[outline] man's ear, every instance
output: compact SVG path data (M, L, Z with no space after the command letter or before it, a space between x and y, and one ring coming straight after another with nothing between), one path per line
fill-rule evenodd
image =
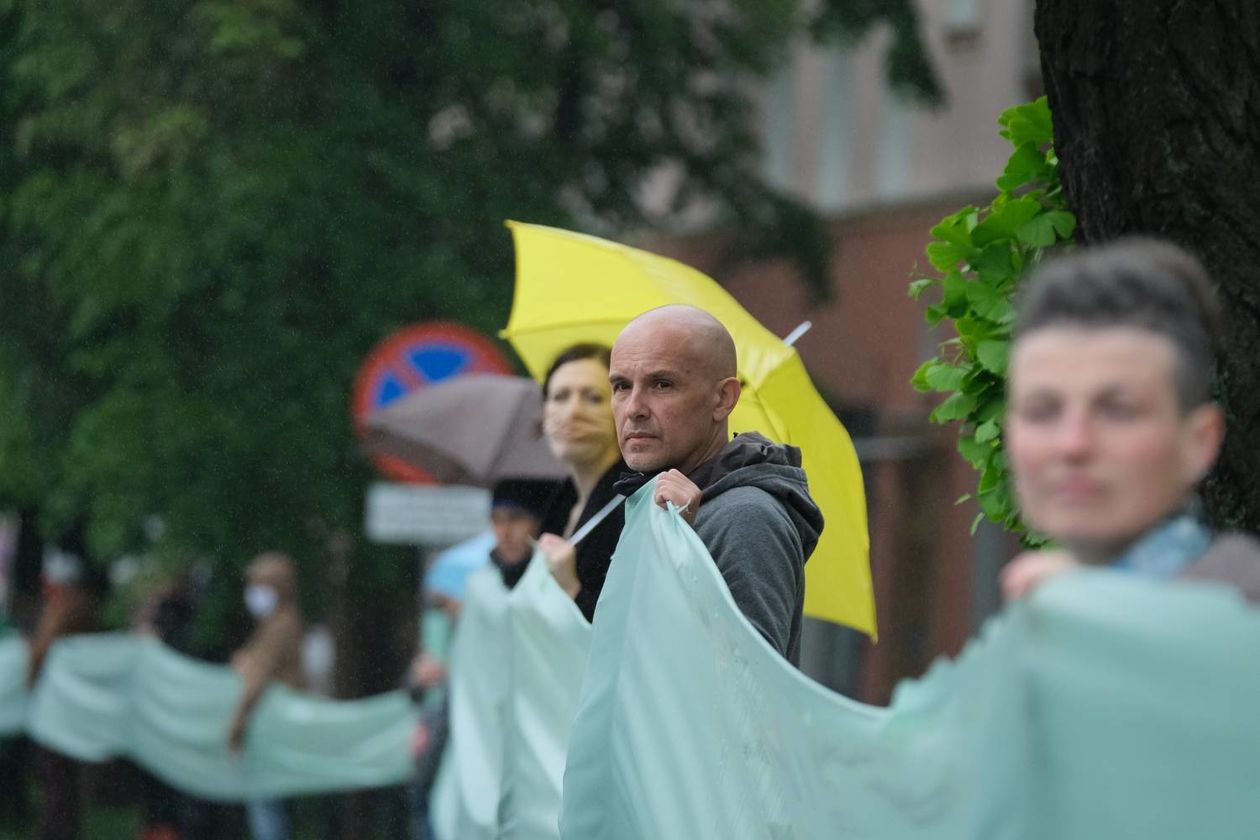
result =
M740 380L735 377L728 377L718 382L718 402L714 409L713 418L715 422L722 422L730 415L738 401L742 390Z
M1210 402L1193 409L1184 421L1183 458L1183 468L1186 478L1191 485L1196 485L1204 479L1218 457L1225 433L1225 423L1222 409L1214 402Z

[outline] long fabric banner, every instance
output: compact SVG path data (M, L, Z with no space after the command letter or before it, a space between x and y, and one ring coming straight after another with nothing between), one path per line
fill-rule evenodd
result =
M228 751L226 739L230 719L242 691L242 683L233 670L187 658L153 640L118 634L67 637L53 645L26 711L24 727L33 739L70 757L91 762L128 756L173 787L198 796L222 801L277 797L398 784L411 776L408 741L416 719L409 697L400 690L359 701L339 702L303 695L276 685L266 691L252 718L245 748L238 756ZM12 652L7 641L0 651L0 716L8 709ZM23 723L2 717L11 732Z
M444 840L503 838L513 840L553 840L559 836L558 821L567 742L578 700L592 630L572 600L557 586L542 556L535 554L521 579L509 594L494 568L475 573L470 581L451 657L451 743L434 795L434 831Z
M888 709L864 706L824 689L789 666L750 626L737 609L703 545L679 516L650 504L651 485L630 500L625 529L601 599L565 771L561 831L564 838L604 840L657 837L989 840L993 838L1253 838L1260 829L1260 615L1227 588L1201 584L1158 585L1099 570L1056 581L991 624L957 661L937 665L924 679L903 684Z
M508 593L496 568L487 567L470 574L450 657L450 739L432 797L433 829L441 840L492 840L498 836L498 811L503 770L503 753L510 695Z
M26 687L28 648L24 639L16 635L0 638L0 735L17 732L22 729L25 721L27 696Z
M504 840L553 840L559 837L558 825L564 769L569 736L576 711L592 633L591 628L572 599L556 584L543 556L537 552L509 598L512 686L505 751L504 781L500 807L500 837Z

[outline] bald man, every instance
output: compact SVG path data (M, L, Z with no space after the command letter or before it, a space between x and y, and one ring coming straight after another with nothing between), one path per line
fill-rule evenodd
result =
M728 419L740 396L734 340L711 314L688 306L666 306L646 312L627 325L613 345L610 367L613 412L622 456L641 482L659 474L655 502L678 504L711 554L737 605L757 630L793 664L798 664L804 595L804 564L816 545L824 524L822 514L810 497L798 448L775 444L756 432L730 438ZM634 490L633 479L621 487Z

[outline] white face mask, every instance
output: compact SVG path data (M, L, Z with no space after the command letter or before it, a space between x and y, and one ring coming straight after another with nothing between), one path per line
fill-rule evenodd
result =
M278 603L278 593L273 587L261 584L253 584L246 587L244 599L248 611L256 618L262 618L273 612Z

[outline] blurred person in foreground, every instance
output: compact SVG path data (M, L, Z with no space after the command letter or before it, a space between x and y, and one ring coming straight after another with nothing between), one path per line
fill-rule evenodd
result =
M1009 368L1009 405L1005 435L1021 510L1028 525L1058 543L1061 549L1020 554L1003 572L1002 585L1008 599L1023 597L1046 579L1083 566L1103 566L1153 580L1210 579L1232 583L1250 602L1260 600L1260 543L1240 534L1215 536L1201 520L1194 492L1217 458L1224 433L1223 415L1210 390L1219 338L1219 313L1207 275L1195 257L1170 244L1143 238L1077 251L1050 264L1031 279L1020 302Z
M299 690L303 687L302 655L303 621L297 602L297 566L288 555L278 552L266 552L255 557L246 570L245 605L257 624L244 646L233 654L230 665L243 677L244 689L230 725L228 736L229 747L236 753L244 747L251 715L269 684L274 681ZM290 834L287 804L280 800L254 800L245 805L251 833L256 840L286 840Z
M108 590L108 583L104 574L84 559L86 555L80 534L76 532L69 537L68 549L51 552L45 556L41 575L44 595L43 607L29 645L27 684L32 691L39 678L50 650L57 641L70 635L100 631L99 611ZM41 840L70 840L79 836L82 805L81 787L82 763L46 747L38 746L35 751L35 767L42 799L39 821L35 836Z
M543 432L555 457L565 465L570 475L548 504L539 545L558 584L575 602L587 621L593 621L597 604L624 522L624 508L614 501L619 499L613 484L628 470L619 450L611 406L609 376L610 348L599 344L577 344L561 352L552 363L543 382ZM603 516L575 547L570 541L571 536L596 516Z
M799 448L776 444L754 431L730 438L728 420L741 395L734 342L727 330L710 314L692 306L672 305L650 310L631 321L618 336L611 353L610 378L613 411L620 449L627 465L638 473L618 482L618 489L629 494L659 473L654 502L675 504L706 546L740 610L758 632L794 666L799 663L805 584L804 565L816 546L824 524L822 513L810 496Z

